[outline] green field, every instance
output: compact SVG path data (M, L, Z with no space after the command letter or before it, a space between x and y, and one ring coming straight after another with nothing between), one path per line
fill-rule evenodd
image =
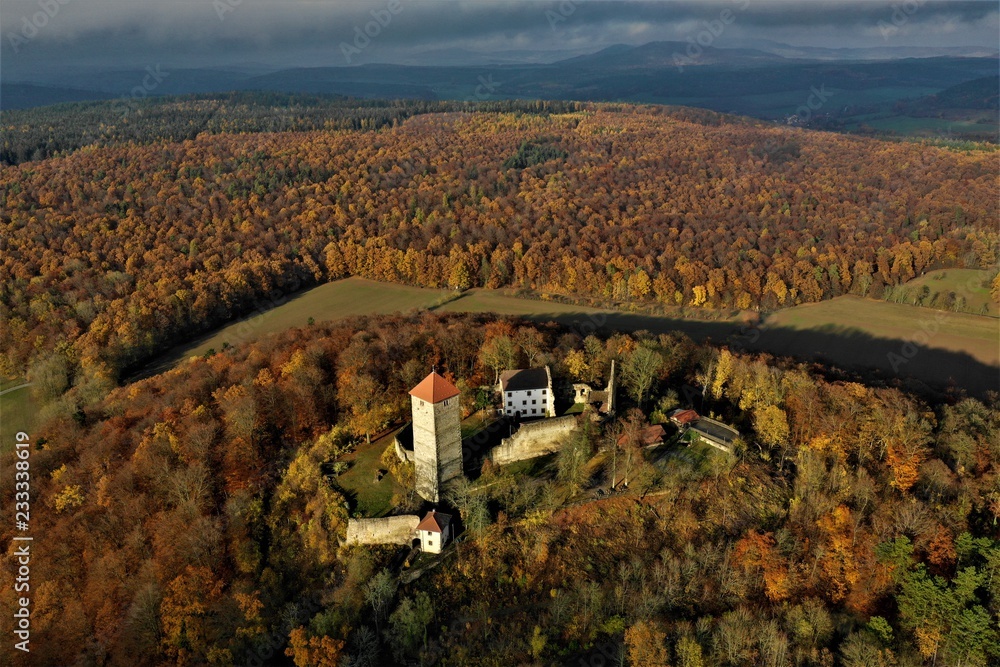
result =
M825 361L849 368L876 368L888 374L896 374L890 355L901 355L914 349L902 347L909 340L918 345L916 354L897 364L902 373L930 383L939 383L950 378L973 393L980 394L1000 388L1000 320L990 317L943 311L850 296L842 296L825 302L802 305L774 313L766 318L758 340L746 347L791 356Z
M16 433L20 431L24 431L30 434L33 427L35 410L33 409L30 388L26 387L16 388L25 383L24 378L4 379L0 384L0 429L0 455L12 450Z
M759 331L740 332L739 317L716 321L684 319L608 311L559 303L519 298L485 290L472 290L437 310L457 312L495 312L539 321L556 320L587 334L595 324L604 330L636 331L644 329L653 333L681 330L696 340L710 339L777 355L819 360L847 368L874 368L891 375L897 374L889 354L901 354L900 348L908 340L924 341L920 332L930 327L936 328L921 352L897 366L905 374L932 384L942 383L950 378L977 394L1000 387L1000 321L991 317L949 312L942 313L912 306L850 296L839 297L825 302L797 306L768 315ZM958 271L952 279L957 282L968 277Z
M442 312L494 312L498 314L520 316L533 321L556 321L573 329L582 335L593 333L595 329L631 331L646 330L652 333L664 333L670 331L681 331L696 339L716 336L722 326L731 329L739 325L740 319L735 316L713 320L628 313L537 299L520 298L495 291L480 289L466 291L460 298L448 302L435 310Z
M318 322L358 315L383 314L431 307L454 293L447 290L436 290L383 283L357 278L350 278L329 283L297 293L270 310L239 320L198 339L175 347L144 368L136 377L145 377L168 369L189 357L202 355L211 349L221 350L225 344L233 345L255 339L267 334L307 325L310 318Z
M929 272L891 290L886 300L894 302L927 307L939 310L955 310L959 312L996 317L1000 316L1000 308L990 295L989 285L994 275L992 271L979 269L945 269ZM953 307L954 301L963 300Z
M980 123L969 120L952 120L940 118L922 117L914 117L902 115L888 115L849 123L846 128L853 131L859 130L863 124L878 131L910 136L931 136L946 137L952 134L964 136L978 136L985 140L997 140L997 124Z
M796 331L846 332L854 330L880 338L897 339L908 339L921 328L921 323L939 321L939 328L932 338L933 347L959 352L965 352L984 363L996 365L1000 362L1000 322L993 318L945 311L937 311L853 296L843 296L830 300L813 304L806 304L774 313L765 319L766 328L785 328Z
M492 312L523 317L535 321L557 321L584 336L597 332L646 330L654 334L678 330L698 340L804 359L817 360L851 369L875 368L889 375L902 374L939 386L950 379L976 395L997 387L1000 361L1000 320L991 317L935 310L910 305L846 296L819 303L798 306L769 314L760 328L746 330L739 315L714 320L660 315L620 312L539 299L520 298L500 291L472 289L455 298L454 292L393 285L352 278L311 289L253 320L232 324L198 341L176 348L142 371L143 376L164 370L192 355L204 354L209 348L221 349L224 342L232 345L293 326L304 326L310 316L318 321L361 314L384 313L423 308L444 312ZM892 355L899 355L904 344L912 339L920 344L919 353L893 368ZM937 282L932 273L922 278L944 284L961 281L967 274L953 269ZM929 327L934 329L932 334L920 333Z

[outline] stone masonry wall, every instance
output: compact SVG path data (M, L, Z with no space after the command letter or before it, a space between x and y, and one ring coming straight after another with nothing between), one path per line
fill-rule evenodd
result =
M416 529L420 519L417 515L400 515L390 517L370 519L349 519L345 543L349 545L388 544L409 545L416 536Z
M513 436L503 439L501 443L490 452L490 457L493 462L501 465L545 455L559 450L569 434L577 428L577 420L573 414L561 417L541 420L523 424Z

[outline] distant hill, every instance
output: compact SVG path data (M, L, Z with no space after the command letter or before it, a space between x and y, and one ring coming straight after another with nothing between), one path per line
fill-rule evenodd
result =
M332 93L349 97L380 98L439 99L425 77L415 76L416 70L431 70L438 79L448 68L419 68L396 65L365 65L351 68L331 67L303 68L289 69L250 78L240 84L240 89L247 90L276 91L289 93L328 94Z
M96 91L71 88L52 87L18 83L0 84L0 109L6 110L31 108L75 101L110 99L113 95Z
M955 85L933 95L928 96L920 101L920 105L931 108L996 110L1000 108L1000 80L996 77L984 77Z
M796 46L771 40L757 39L734 40L731 44L763 51L788 58L823 60L895 60L907 58L959 57L974 58L994 58L1000 56L1000 50L994 47L972 46L939 47L911 46L841 47L837 48L810 46Z
M720 48L708 47L688 50L692 46L686 42L661 41L648 43L640 46L616 45L588 55L575 57L560 61L554 64L571 67L585 67L597 70L646 68L661 69L676 69L680 63L690 66L719 65L727 65L735 67L758 66L789 62L785 57L761 50L742 48Z
M890 54L937 53L905 47L886 47L877 53L882 58L862 60L863 50L829 50L765 43L761 47L691 49L688 42L660 41L637 46L619 45L553 62L491 64L470 55L462 66L373 64L350 67L291 68L267 73L209 69L178 69L170 71L140 96L251 91L344 96L359 98L481 101L509 99L604 101L682 105L779 121L848 131L875 114L898 113L894 105L905 104L908 116L919 116L953 104L994 104L998 59L995 53L986 57L945 56L885 59ZM71 85L58 86L54 81L5 83L0 88L0 108L11 109L129 95L148 77L142 70L73 73ZM989 138L995 134L987 124L978 133ZM840 52L842 59L830 59Z

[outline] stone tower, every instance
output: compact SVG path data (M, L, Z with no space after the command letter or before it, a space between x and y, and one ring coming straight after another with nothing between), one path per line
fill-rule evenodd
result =
M410 391L413 432L413 447L415 463L416 491L423 498L432 502L439 502L441 488L448 481L462 474L463 459L460 421L459 390L436 372L432 372Z

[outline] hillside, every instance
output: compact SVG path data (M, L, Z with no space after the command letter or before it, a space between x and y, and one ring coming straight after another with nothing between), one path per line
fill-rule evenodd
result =
M304 286L350 275L427 287L510 287L622 300L692 306L766 310L853 293L865 296L939 266L992 265L997 251L994 159L989 151L964 152L775 128L696 110L580 105L554 112L536 102L510 113L424 113L404 120L387 113L383 129L365 130L367 111L344 120L362 124L361 130L229 134L240 125L240 111L222 107L214 118L224 132L177 142L95 145L58 157L4 169L0 176L4 254L0 267L3 371L9 375L50 376L57 385L116 375L176 341L254 310Z
M929 108L997 110L1000 106L1000 81L995 77L984 77L952 86L932 96L926 101Z
M928 405L900 391L823 381L801 368L694 345L681 335L586 337L559 328L485 316L421 315L364 318L291 330L187 362L171 372L102 394L75 408L86 388L73 389L32 433L32 664L180 665L273 662L287 655L299 665L370 664L508 665L513 664L605 664L626 655L631 665L707 664L731 667L760 662L780 666L935 664L986 667L1000 658L996 628L1000 591L998 406L967 399L954 405ZM405 569L409 548L345 548L338 545L358 503L331 472L380 455L364 439L405 417L409 389L434 365L464 388L492 380L490 349L508 349L516 366L533 356L551 365L559 382L600 380L614 359L623 375L619 421L583 427L553 459L514 469L493 467L451 489L447 502L465 533L434 570L426 558ZM614 458L612 443L644 423L638 404L658 422L682 399L740 428L735 455L670 443L652 452L628 446ZM14 608L14 569L1 568L0 602ZM13 537L13 504L3 504L0 539ZM626 474L629 486L607 497L608 479ZM466 414L481 399L469 388L460 399ZM17 664L11 641L0 647L5 664ZM415 512L414 499L398 494L392 503ZM0 478L0 491L12 498L13 475ZM0 628L10 637L14 618L6 614ZM406 468L396 463L392 474L405 480Z

